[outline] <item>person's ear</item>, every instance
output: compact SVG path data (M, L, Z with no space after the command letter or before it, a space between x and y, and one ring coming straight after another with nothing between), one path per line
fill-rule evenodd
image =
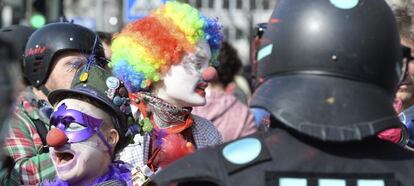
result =
M107 142L113 147L115 147L119 140L119 134L117 130L115 129L110 129L108 133Z

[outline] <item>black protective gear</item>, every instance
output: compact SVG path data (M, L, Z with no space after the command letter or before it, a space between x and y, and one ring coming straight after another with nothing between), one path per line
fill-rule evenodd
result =
M90 55L95 46L95 58L105 58L103 48L101 43L98 39L96 44L97 35L89 29L79 25L67 22L60 22L58 23L52 23L44 26L33 33L26 45L24 60L24 76L33 86L38 88L46 82L50 74L54 59L63 52L67 51L78 52ZM102 61L101 59L96 61Z
M403 75L403 56L396 24L392 12L383 0L280 0L261 40L261 46L258 52L258 75L265 81L256 89L250 105L270 111L270 130L266 133L258 133L212 148L202 149L173 163L152 177L153 181L160 186L173 184L178 185L270 185L281 186L302 185L311 186L332 185L353 186L357 185L414 186L413 178L414 154L400 146L378 138L376 134L388 128L403 127L392 106L396 86ZM407 143L406 133L401 140L402 144Z
M5 27L0 29L0 33L4 38L4 39L8 40L12 43L15 48L14 50L18 53L18 57L22 59L24 52L26 44L31 35L31 34L36 30L27 26L19 25L10 25L12 26Z
M213 148L202 149L193 154L183 158L161 171L152 178L157 186L166 186L176 182L178 186L218 185L223 186L283 186L287 185L292 186L304 185L308 186L335 185L353 186L360 185L405 186L414 186L413 174L414 158L413 153L389 142L372 137L360 141L340 142L326 142L302 135L293 130L277 128L265 133L260 133L233 141ZM325 182L334 181L329 184L321 184ZM290 184L286 184L286 180L291 180Z
M294 129L310 136L329 141L336 141L359 140L375 134L384 129L401 126L393 108L392 103L395 91L402 73L402 49L396 24L393 14L387 4L381 0L352 0L348 1L332 0L281 0L277 5L269 22L268 27L261 40L261 46L258 51L258 76L265 81L257 89L252 99L251 106L264 108L284 124Z

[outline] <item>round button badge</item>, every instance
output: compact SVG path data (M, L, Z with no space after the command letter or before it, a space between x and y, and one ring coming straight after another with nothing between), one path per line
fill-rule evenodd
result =
M111 76L106 79L106 84L108 88L112 89L116 89L120 86L120 82L119 79L115 78L117 77Z
M332 4L336 7L342 9L350 9L355 7L359 2L359 0L330 0L331 4Z

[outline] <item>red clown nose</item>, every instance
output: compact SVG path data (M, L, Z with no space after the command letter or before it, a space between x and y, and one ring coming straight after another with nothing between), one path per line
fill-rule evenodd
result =
M68 139L68 138L63 131L57 128L55 128L48 132L46 139L47 143L50 147L54 147L56 148L62 146L67 143Z
M210 82L216 79L217 77L217 73L216 69L212 67L208 67L207 69L202 72L202 77L204 81L209 82Z

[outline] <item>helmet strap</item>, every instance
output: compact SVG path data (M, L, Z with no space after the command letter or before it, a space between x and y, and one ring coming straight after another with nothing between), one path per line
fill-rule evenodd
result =
M43 84L39 86L39 89L46 95L44 96L48 96L48 95L50 91L46 88L44 84Z

